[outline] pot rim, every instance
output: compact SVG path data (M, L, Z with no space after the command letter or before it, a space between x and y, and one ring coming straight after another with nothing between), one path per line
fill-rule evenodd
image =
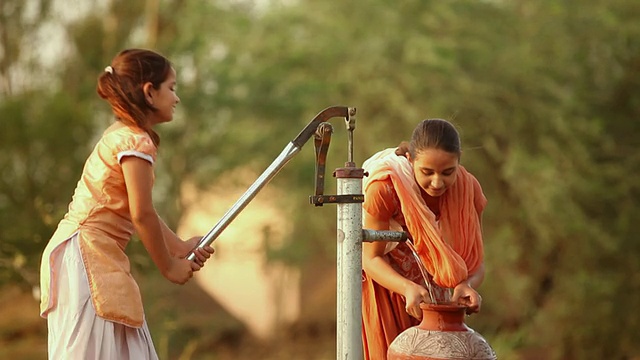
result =
M420 308L424 310L432 310L446 312L456 312L467 309L467 306L453 303L440 303L436 304L432 303L420 303Z

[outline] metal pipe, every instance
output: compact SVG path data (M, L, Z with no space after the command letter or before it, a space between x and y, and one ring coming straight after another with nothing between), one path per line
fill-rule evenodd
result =
M379 230L363 229L363 241L366 242L384 241L393 242L405 242L408 238L408 234L403 231Z
M336 339L337 343L337 360L359 360L363 359L362 336L361 330L362 322L361 314L362 308L362 286L361 282L362 260L361 254L363 233L362 228L362 203L338 203L337 208L337 333ZM339 169L336 173L338 195L361 194L362 188L362 177L341 177Z
M258 178L248 189L224 215L219 221L199 242L198 247L201 248L212 243L235 218L249 203L257 194L279 171L291 158L300 151L300 147L298 147L291 141L275 160ZM195 260L195 255L192 251L187 258L189 260Z

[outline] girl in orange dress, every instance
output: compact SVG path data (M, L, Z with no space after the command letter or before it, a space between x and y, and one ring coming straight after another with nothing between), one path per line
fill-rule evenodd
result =
M176 93L176 74L171 64L165 57L149 50L129 49L118 54L99 77L97 93L110 104L117 121L104 132L87 160L67 212L44 250L41 265L41 316L47 318L49 359L158 359L145 319L140 291L130 272L130 264L124 249L135 231L161 274L170 281L179 284L185 284L213 253L212 247L197 248L195 261L186 260L185 256L196 247L200 237L195 237L183 242L158 216L152 202L153 171L159 139L158 134L152 129L155 125L172 120L175 107L180 101Z
M388 347L397 335L408 328L419 324L422 314L419 303L452 302L466 305L468 314L478 312L481 306L481 297L475 289L483 282L484 274L481 217L486 201L478 181L460 165L461 148L458 132L452 124L443 119L426 119L415 128L410 144L402 143L399 148L380 151L365 162L362 167L370 174L364 181L364 228L376 230L406 230L410 235L412 244L427 274L426 282L420 270L420 266L408 244L376 242L363 244L363 343L365 359L378 360L386 359Z

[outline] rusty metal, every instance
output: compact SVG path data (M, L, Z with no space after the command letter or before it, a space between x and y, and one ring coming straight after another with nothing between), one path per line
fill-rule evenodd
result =
M315 196L311 198L314 199L312 203L317 206L322 206L325 201L323 201L324 185L326 165L326 159L333 129L330 123L320 123L314 137L314 141L316 158L315 177Z
M354 195L350 194L348 195L320 195L310 196L310 200L311 204L318 206L329 203L364 203L364 195L360 194Z
M387 241L390 242L404 242L409 239L408 233L403 231L383 230L379 230L363 229L363 241L366 242Z
M349 167L339 168L334 171L334 176L338 178L358 178L362 179L363 177L367 175L367 173L365 173L364 169L360 168L356 168L354 164L353 167Z

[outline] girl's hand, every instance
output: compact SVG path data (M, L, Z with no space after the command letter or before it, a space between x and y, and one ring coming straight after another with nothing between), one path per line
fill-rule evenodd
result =
M177 258L172 258L168 270L163 275L170 281L174 283L182 285L186 283L193 275L193 270L192 266L193 262L185 259Z
M479 293L474 289L465 281L463 281L457 285L454 289L451 301L454 303L457 303L461 305L467 306L467 314L478 313L481 307L482 299Z
M420 303L430 303L430 297L427 289L422 286L415 283L409 280L405 287L404 296L406 304L406 310L408 314L417 319L420 320L422 319L422 310L420 307Z
M197 271L201 269L204 265L204 264L211 256L215 251L209 244L201 248L197 247L202 237L197 236L189 239L183 242L184 244L182 253L178 254L179 257L184 258L188 256L193 250L195 257L193 261L193 271Z

